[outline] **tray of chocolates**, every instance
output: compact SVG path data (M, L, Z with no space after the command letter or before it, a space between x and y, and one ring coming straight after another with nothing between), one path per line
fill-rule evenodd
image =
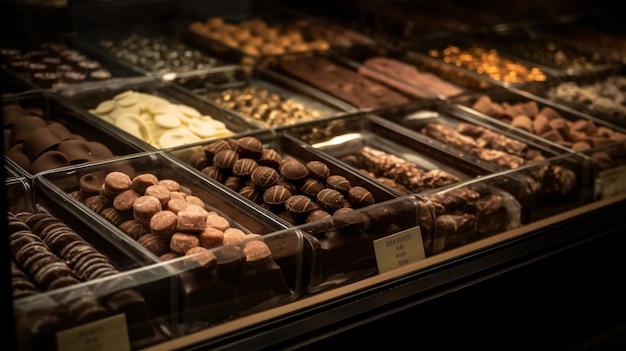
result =
M206 177L221 184L241 198L270 213L276 218L290 226L302 224L331 216L338 210L344 208L359 208L397 197L398 194L384 187L364 175L346 168L335 160L304 146L296 139L265 130L232 138L225 138L191 147L175 148L166 151L196 169Z
M334 55L319 55L280 60L267 68L302 82L344 101L361 110L368 110L404 104L424 97L417 98L406 91L400 90L393 80L381 82L364 75L355 67L344 60L340 60Z
M540 30L530 28L518 29L499 30L488 36L477 37L472 40L476 42L489 43L490 47L497 48L498 52L503 53L545 66L564 71L568 75L574 76L591 72L598 72L617 67L621 62L588 47L573 44L554 36L543 35Z
M476 41L469 35L453 37L449 35L415 41L407 50L419 56L423 56L433 59L430 63L437 66L441 65L441 69L448 69L445 67L456 67L467 72L480 76L494 84L505 86L519 86L535 82L545 82L564 75L563 70L556 69L543 65L528 61L523 58L511 55L505 52L499 52L497 48L481 41Z
M502 123L532 134L576 152L583 152L590 155L596 169L604 170L620 164L624 156L619 153L619 145L626 141L626 133L624 129L588 115L570 109L558 104L521 92L503 89L496 89L482 94L469 94L465 96L460 96L455 100L462 108L474 111L484 117L487 121L492 120L494 125ZM606 147L604 151L596 150L615 143L615 147Z
M396 125L367 114L355 114L337 120L314 122L282 129L284 133L309 143L315 149L373 178L403 195L419 193L423 191L447 186L492 173L493 171L460 159L453 154L442 151L398 131ZM317 130L325 132L317 134L310 132Z
M186 41L207 49L226 61L244 64L252 64L265 65L278 59L286 57L294 57L311 54L315 52L326 52L332 49L331 45L323 36L315 35L315 31L307 31L300 21L303 17L290 12L282 11L276 11L271 13L266 12L260 13L225 16L217 16L213 15L206 17L189 19L182 36Z
M537 163L541 166L527 168L511 176L519 179L524 185L517 189L503 188L516 196L526 209L531 210L528 206L546 206L546 214L552 211L559 211L589 202L593 195L594 184L591 162L587 157L519 131L513 128L499 128L459 109L454 105L444 101L433 101L430 105L424 104L380 111L375 115L406 128L407 133L415 133L414 137L427 139L432 145L454 152L473 163L493 166L498 171L514 170ZM523 216L524 220L530 220L530 216ZM536 213L533 208L530 214Z
M428 60L413 53L383 46L368 45L370 46L356 46L337 50L337 57L346 60L348 64L356 68L359 73L374 80L382 82L408 94L416 98L429 98L436 97L442 99L449 98L464 93L468 90L482 90L494 85L481 76L464 74L460 69L445 69L436 65L428 64Z
M163 267L173 270L172 277L176 279L178 297L174 300L182 333L221 323L252 312L276 306L294 298L298 292L300 278L297 260L304 256L302 252L304 241L299 237L264 239L246 249L246 243L286 227L259 209L241 201L216 185L204 180L189 167L160 152L147 152L84 167L76 167L70 171L47 172L37 179L37 185L55 195L59 201L70 204L83 214L93 217L98 224L112 230L105 239L129 250L136 250L152 258L154 263L166 262Z
M76 43L70 40L57 40L28 45L9 42L2 43L0 49L0 62L2 62L3 79L12 84L14 92L24 91L35 88L48 89L54 89L86 83L96 83L115 78L121 78L137 76L136 72L112 60L102 57L81 47Z
M59 96L75 106L77 110L90 116L93 120L104 124L128 137L142 143L152 150L184 145L248 131L259 128L230 113L196 97L176 84L149 77L145 77L120 82L90 86L85 86L81 89L71 89L59 91Z
M281 231L290 235L302 233L316 249L312 261L306 261L303 271L309 274L308 285L303 288L303 297L342 286L422 260L433 255L433 249L435 233L432 226L426 224L434 222L434 214L425 202L420 200L418 196L405 196L377 203L366 207L352 209L346 208L336 211L334 215L326 218Z
M226 64L226 62L215 57L208 50L183 41L174 33L167 34L143 28L134 28L132 32L114 30L98 31L79 37L78 41L80 45L131 69L143 75L153 75L161 77L174 73L206 70Z
M62 167L68 167L82 163L99 161L147 150L145 146L128 138L123 138L108 128L102 128L65 101L53 95L37 91L17 95L3 97L4 155L7 165L23 176L32 177L37 173Z
M258 67L228 66L221 69L215 69L202 74L194 74L180 75L173 81L195 94L200 98L210 101L226 109L252 124L258 124L260 128L295 124L310 120L327 118L347 113L355 110L353 106L315 89L269 70Z
M548 85L530 85L519 88L523 91L568 107L605 121L626 128L626 109L624 105L624 92L626 85L626 70L622 65L619 68L586 74L574 77L566 77L552 82Z
M162 268L156 268L150 272L132 274L137 268L152 262L149 257L136 250L125 250L103 239L109 229L96 227L89 216L79 216L71 207L58 205L54 198L36 188L32 188L27 178L16 178L5 181L5 190L10 204L6 213L10 252L11 282L18 349L22 350L39 349L51 349L49 345L55 345L61 332L72 334L72 330L88 323L103 329L106 324L110 332L120 335L119 341L136 348L149 346L167 340L174 327L171 306L163 301L171 301L172 280L168 271ZM110 320L116 320L111 324L106 323Z

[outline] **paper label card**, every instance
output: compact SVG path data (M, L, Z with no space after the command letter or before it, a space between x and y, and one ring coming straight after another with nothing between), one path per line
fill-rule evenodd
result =
M616 167L600 172L599 173L599 177L602 183L602 193L603 199L626 191L626 165L621 166Z
M379 273L390 271L399 267L425 259L425 253L421 233L421 228L417 226L374 241L374 247L377 263Z
M126 323L125 314L121 314L89 323L56 333L57 346L57 350L62 351L103 351L107 350L126 351L131 351Z

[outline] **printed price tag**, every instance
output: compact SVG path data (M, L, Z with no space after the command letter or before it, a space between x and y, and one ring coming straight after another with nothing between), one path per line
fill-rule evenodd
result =
M128 335L125 316L124 313L114 316L62 331L56 334L57 344L58 351L103 351L107 350L126 351L131 351Z
M602 193L603 199L626 191L626 165L622 165L617 167L606 170L599 173L599 177L602 183Z
M417 226L374 241L374 246L378 269L379 273L386 272L408 264L425 259L425 253L421 233L421 228Z

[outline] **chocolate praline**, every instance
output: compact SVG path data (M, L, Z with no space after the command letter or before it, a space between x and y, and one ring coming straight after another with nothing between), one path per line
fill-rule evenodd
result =
M330 171L327 165L324 163L320 161L310 161L306 163L306 166L309 171L309 175L314 178L321 181L325 181L328 176L330 175Z
M248 136L249 137L244 137L237 139L238 151L241 157L254 159L255 160L259 159L263 154L263 145L258 139L254 137Z
M347 236L351 236L352 237L357 236L362 233L362 231L368 228L370 224L370 220L368 216L361 211L356 210L348 208L343 208L336 211L333 215L333 222L335 226L339 231L341 233Z
M317 202L320 206L322 208L329 212L329 213L333 213L337 210L343 207L344 203L344 198L342 194L334 189L327 188L321 190L317 195Z
M275 169L265 166L257 166L253 171L251 175L251 180L257 185L263 187L268 187L274 185L278 181L279 177L278 173Z
M288 180L295 181L303 179L307 177L309 173L307 168L301 161L293 160L288 160L283 162L280 167L280 174Z
M360 186L355 186L350 189L348 193L348 197L351 203L354 208L360 208L368 206L374 204L375 200L373 196L370 191Z

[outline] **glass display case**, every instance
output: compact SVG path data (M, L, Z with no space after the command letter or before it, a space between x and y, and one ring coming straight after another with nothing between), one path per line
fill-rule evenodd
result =
M622 283L626 196L626 129L618 109L608 114L597 108L624 105L618 85L624 67L610 47L589 47L581 37L560 34L580 24L617 39L624 33L602 2L577 1L567 6L550 2L516 2L517 17L491 1L480 1L472 10L454 0L435 5L422 1L299 3L275 1L238 1L213 5L205 1L152 0L107 2L91 1L4 1L0 48L4 165L3 190L7 257L5 295L15 350L125 349L140 350L203 349L316 349L338 345L403 347L407 345L452 347L594 349L626 344ZM583 88L608 79L615 84L600 93ZM520 71L529 68L532 79L522 79Z

